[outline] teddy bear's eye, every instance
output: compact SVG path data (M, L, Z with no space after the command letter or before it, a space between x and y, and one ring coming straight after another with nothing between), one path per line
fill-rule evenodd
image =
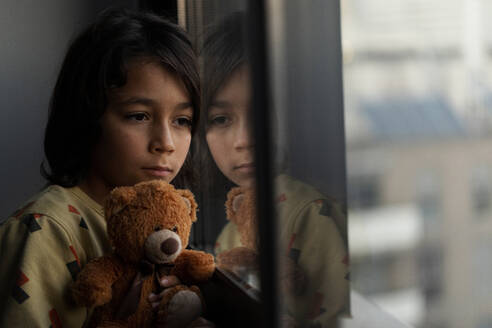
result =
M154 231L158 231L162 229L163 228L159 225L158 225L154 227Z
M172 229L173 232L177 232L178 230L176 226L175 225Z

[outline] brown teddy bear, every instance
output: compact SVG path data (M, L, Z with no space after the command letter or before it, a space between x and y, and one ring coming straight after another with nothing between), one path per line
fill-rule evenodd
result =
M255 195L252 189L237 187L231 189L227 195L227 199L225 204L227 219L236 224L242 246L237 247L222 252L217 255L217 266L237 274L244 269L255 271L259 270L259 260L257 252L258 248L258 228L256 210L256 204Z
M258 222L256 212L256 196L252 188L235 187L229 191L225 205L228 220L236 224L242 246L237 247L219 253L216 258L218 267L222 268L234 273L239 276L243 276L243 271L254 272L259 270L259 262L258 249L259 245L258 230ZM306 281L304 273L301 269L292 259L287 256L280 256L280 285L281 291L293 296L300 295L305 288Z
M165 182L156 180L137 184L132 187L121 187L113 189L105 203L105 214L108 234L114 253L90 261L79 274L72 290L76 303L88 307L96 306L91 321L91 326L106 327L151 327L156 321L157 311L153 311L147 296L152 292L156 294L160 292L159 276L168 275L176 275L183 284L191 284L205 281L212 276L215 267L213 255L202 252L186 249L192 223L196 220L197 205L190 191L177 189ZM158 320L164 320L168 327L177 327L199 316L203 308L200 292L196 286L178 285L167 290L159 306L159 311L164 315ZM117 313L123 300L127 295L138 273L142 278L140 292L126 317L121 319Z

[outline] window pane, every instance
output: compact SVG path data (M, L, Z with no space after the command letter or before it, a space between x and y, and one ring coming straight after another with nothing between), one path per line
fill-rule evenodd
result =
M252 1L188 1L186 24L200 50L203 79L203 127L198 150L203 166L199 168L202 183L196 194L200 194L201 220L194 230L196 247L215 250L219 266L240 278L248 290L259 289L258 268L258 233L255 229L262 224L256 215L256 204L265 200L257 198L256 187L265 181L254 181L256 165L267 158L256 159L252 155L260 149L270 149L273 191L267 198L272 198L276 216L265 218L276 224L278 242L278 260L279 278L279 300L283 305L280 315L281 322L327 326L337 315L349 313L349 279L346 225L346 193L341 71L341 61L338 4L321 1L311 4L291 2L269 2L266 13L266 57L260 58L266 66L269 78L263 91L269 103L265 108L252 107L258 102L259 84L254 60L255 46L248 8ZM264 131L258 132L259 117L255 111L268 114L269 122ZM376 202L379 186L373 186L370 180L365 194L374 193ZM226 204L228 212L223 211L227 192L230 197ZM271 136L263 139L257 135Z
M329 326L337 316L346 316L350 313L349 290L349 265L346 232L346 191L342 85L339 19L339 9L337 1L271 1L268 8L269 40L268 44L272 98L271 107L272 112L271 125L276 162L274 180L278 230L281 283L280 292L283 297L284 311L306 326ZM366 179L367 187L362 193L373 196L372 202L377 202L379 186L370 179ZM371 200L361 197L366 202L369 207Z
M258 251L257 212L256 208L254 142L251 120L251 66L247 49L248 36L246 6L246 1L229 1L212 0L208 1L186 1L186 25L200 55L200 68L202 76L202 102L200 126L195 147L195 164L199 178L195 192L201 206L199 219L193 230L193 246L215 253L218 267L224 270L248 292L258 293L260 288L259 276Z

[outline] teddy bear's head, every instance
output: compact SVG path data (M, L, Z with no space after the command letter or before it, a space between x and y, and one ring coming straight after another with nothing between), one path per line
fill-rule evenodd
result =
M137 263L145 259L155 264L160 264L172 262L188 244L188 240L192 223L196 220L196 212L197 206L192 193L188 190L175 189L172 185L160 180L141 182L131 187L123 187L115 188L106 199L105 206L105 214L109 239L116 253L128 262Z
M236 224L240 235L240 240L244 247L254 250L258 250L258 227L256 209L256 203L255 194L252 188L235 187L230 190L227 196L226 207L227 218Z

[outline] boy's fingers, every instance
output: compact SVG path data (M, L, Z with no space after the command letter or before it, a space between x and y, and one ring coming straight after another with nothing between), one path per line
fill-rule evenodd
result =
M173 275L168 275L170 276L163 276L160 280L160 285L165 288L172 287L181 284L181 283L178 277Z
M154 302L158 300L159 298L160 300L160 296L153 293L151 293L148 298L148 299L150 302Z
M162 291L159 295L159 300L160 300L167 294L173 291L169 290L171 289L166 289Z
M143 281L142 274L139 272L138 271L135 277L133 282L132 287L134 287L142 283Z
M167 293L172 292L168 289L166 289L161 292L162 293L156 294L152 293L148 295L148 300L150 303L159 305L162 299ZM155 308L155 306L152 307Z

